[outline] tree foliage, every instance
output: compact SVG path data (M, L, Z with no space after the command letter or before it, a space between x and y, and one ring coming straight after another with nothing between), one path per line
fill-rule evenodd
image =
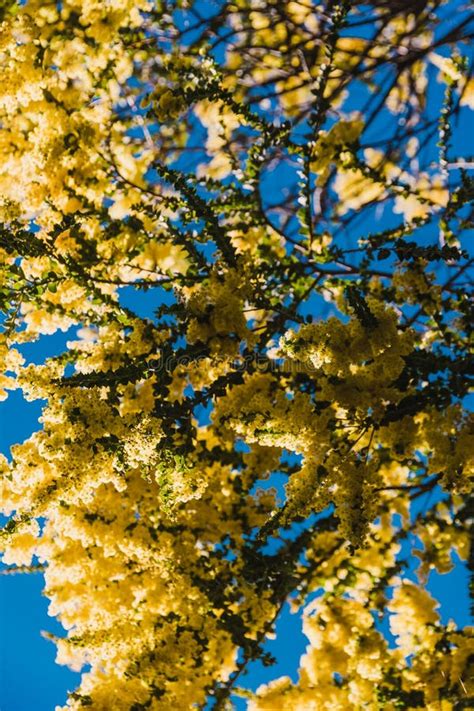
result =
M430 570L451 571L454 552L474 569L469 539L472 526L473 420L465 406L471 368L468 231L473 228L473 161L459 149L474 101L469 54L473 15L454 0L374 1L248 0L218 1L80 0L10 2L1 3L0 168L0 302L5 313L0 339L1 395L18 387L26 400L42 400L41 428L1 460L4 514L10 516L1 536L7 570L44 570L45 594L68 635L56 639L59 663L84 671L79 688L68 698L67 709L230 709L236 693L248 698L248 710L463 709L474 703L472 629L443 623L425 586ZM256 659L272 665L265 644L286 602L300 613L308 645L295 683L285 676L253 691L244 689L246 668ZM68 333L67 348L38 364L25 360L25 344L62 332Z

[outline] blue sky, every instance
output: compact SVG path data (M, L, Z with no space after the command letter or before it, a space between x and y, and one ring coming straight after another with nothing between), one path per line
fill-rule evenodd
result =
M42 596L43 580L41 575L17 575L0 575L1 616L0 673L1 711L51 711L66 700L67 691L76 688L80 675L55 664L55 646L41 636L42 629L61 635L61 626L47 614L48 601ZM297 615L292 615L286 607L277 622L277 639L268 643L267 648L277 659L277 665L265 669L261 663L255 663L242 681L243 686L255 688L261 683L284 674L295 677L300 654L304 651L306 640L301 631L301 624ZM467 592L467 573L464 565L458 564L452 573L445 575L431 574L428 587L441 604L442 620L454 619L460 627L470 623ZM37 428L41 403L26 403L18 392L13 392L6 402L0 403L0 451L8 455L10 445L25 439ZM75 328L68 334L59 333L54 336L43 338L39 343L23 346L22 350L29 360L40 362L46 357L62 351L67 340L75 336ZM469 128L472 118L464 115L454 135L451 156L474 154L474 137ZM159 290L153 290L138 297L131 292L124 295L124 301L143 315L150 315L160 302ZM442 88L434 81L431 90L434 109L438 109ZM269 190L275 190L275 180L269 179ZM361 233L371 225L359 225ZM356 107L358 96L354 95L351 99ZM372 130L375 132L381 128L375 123ZM246 705L238 702L238 709Z

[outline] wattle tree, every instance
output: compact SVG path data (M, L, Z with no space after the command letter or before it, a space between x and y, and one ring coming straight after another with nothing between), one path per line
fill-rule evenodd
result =
M302 0L61 0L7 1L0 6L0 302L4 313L0 336L0 398L19 388L26 400L43 402L39 429L0 460L3 513L8 517L0 538L6 572L41 572L50 608L66 630L55 642L58 662L85 673L64 709L104 711L231 709L242 697L249 711L456 710L474 706L473 629L443 623L427 586L430 570L447 573L462 560L472 569L474 422L467 403L472 366L469 232L473 230L474 160L464 150L474 107L471 10L455 0L341 2ZM308 645L299 663L298 681L276 674L272 682L249 690L244 675L258 659L270 667L274 661L266 646L287 603L299 617ZM28 361L25 344L68 332L67 347L39 364Z

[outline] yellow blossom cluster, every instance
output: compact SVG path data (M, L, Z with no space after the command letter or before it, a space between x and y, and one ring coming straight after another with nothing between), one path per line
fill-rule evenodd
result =
M224 680L235 667L237 649L220 617L239 614L249 640L258 634L263 600L257 597L250 584L232 600L232 580L241 564L221 559L211 578L221 581L229 596L223 607L198 583L223 534L241 537L242 521L231 512L239 497L234 474L229 468L203 467L207 434L203 430L189 468L162 457L163 432L156 417L143 418L144 402L140 411L108 404L104 387L98 392L66 391L51 401L42 418L43 430L12 450L13 461L1 492L5 510L15 510L17 522L4 549L4 559L7 564L28 565L33 555L47 562L46 593L50 599L50 615L57 615L69 633L67 640L58 640L58 662L79 670L85 664L93 665L67 708L80 708L85 699L97 709L113 708L128 709L136 703L151 703L152 708L163 708L160 697L185 709L203 697L207 686L217 675ZM274 501L247 500L244 514L258 524ZM199 667L199 680L189 682L189 663L192 658ZM33 510L48 521L42 528L28 515ZM157 507L157 500L173 496L173 508ZM142 402L145 383L137 396ZM195 523L188 528L190 515Z
M300 711L324 709L338 710L364 708L376 711L381 708L394 710L402 705L406 708L416 708L420 693L425 697L424 708L434 711L437 707L452 711L459 693L469 694L472 687L472 681L469 675L472 664L469 660L469 647L472 642L472 629L460 635L453 626L442 627L435 609L436 603L424 589L406 581L396 588L388 609L392 612L390 623L393 632L397 637L397 647L390 649L380 632L375 629L373 617L364 605L352 599L330 596L317 600L305 608L303 630L309 641L306 653L301 657L298 682L294 685L287 676L260 687L248 706L249 711L271 711L278 708L296 709ZM385 682L387 669L390 669L390 682ZM406 662L407 655L414 655L411 664ZM446 646L442 652L440 644L444 639Z

